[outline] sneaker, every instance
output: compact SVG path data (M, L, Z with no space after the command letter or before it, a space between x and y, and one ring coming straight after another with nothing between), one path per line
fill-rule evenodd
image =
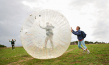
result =
M87 54L91 53L89 52L91 51L87 50Z
M85 53L85 49L83 49L83 53Z

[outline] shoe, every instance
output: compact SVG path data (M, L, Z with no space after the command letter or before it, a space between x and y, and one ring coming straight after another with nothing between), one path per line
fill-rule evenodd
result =
M85 53L85 51L87 50L83 49L83 53Z
M89 52L91 51L87 50L87 54L91 53Z

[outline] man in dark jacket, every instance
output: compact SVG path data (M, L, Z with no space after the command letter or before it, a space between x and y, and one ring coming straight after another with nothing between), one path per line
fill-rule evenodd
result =
M83 51L83 52L87 51L88 55L90 52L87 48L84 41L84 38L81 33L80 28L78 25L76 28L77 31L74 31L71 26L71 32L75 35L77 35L78 41L78 47L84 50ZM81 47L81 43L82 44L84 48Z
M15 39L13 40L12 38L12 41L9 40L9 43L10 41L12 46L12 50L16 47L14 45L16 40Z

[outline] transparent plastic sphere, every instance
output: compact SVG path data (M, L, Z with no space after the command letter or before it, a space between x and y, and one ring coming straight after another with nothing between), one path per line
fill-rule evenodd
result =
M39 59L47 59L56 58L60 56L66 51L70 44L71 40L71 35L70 26L66 18L60 13L56 11L52 10L45 9L47 10L43 10L37 11L28 16L24 23L21 29L20 34L22 44L24 48L27 52L29 54L33 57Z

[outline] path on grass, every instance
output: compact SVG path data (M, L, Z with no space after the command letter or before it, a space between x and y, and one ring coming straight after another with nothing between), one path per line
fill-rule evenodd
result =
M16 65L21 65L19 63L26 61L33 59L35 58L31 57L33 58L28 58L26 57L25 59L17 61L18 62L13 62L6 65L11 65L15 64Z
M66 55L67 53L73 51L75 49L71 49L65 52Z

